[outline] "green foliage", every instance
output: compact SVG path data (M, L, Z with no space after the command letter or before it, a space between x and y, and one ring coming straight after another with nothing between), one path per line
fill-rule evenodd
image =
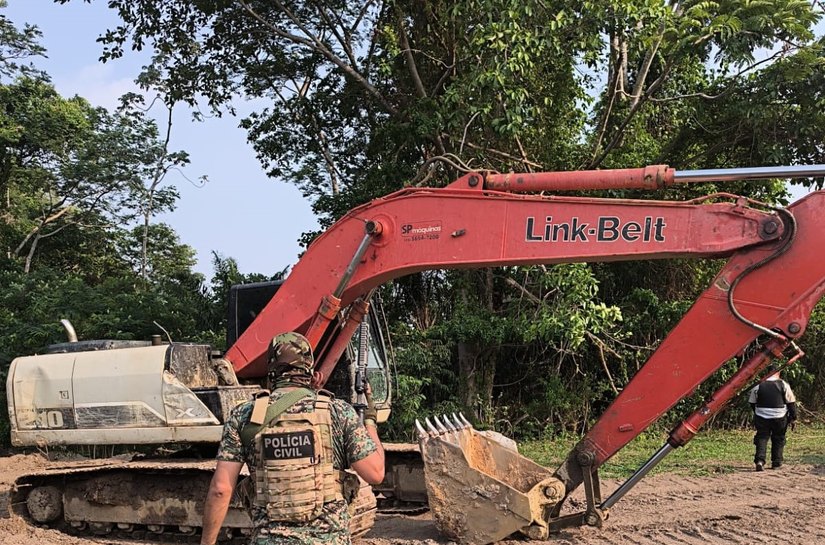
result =
M146 234L149 239L147 261L147 266L149 277L157 281L172 281L181 280L192 274L192 270L196 263L195 250L188 246L180 244L178 236L170 226L164 223L157 223L149 226ZM119 243L119 254L129 265L132 270L140 271L142 264L142 258L143 254L141 245L144 234L144 227L136 227L125 233ZM204 281L201 276L198 281Z
M558 350L576 350L589 340L588 336L600 334L622 320L621 310L616 307L610 307L597 300L598 282L587 264L557 265L549 269L534 267L525 269L523 286L534 294L533 304L539 299L542 303L537 309L526 302L523 294L516 292L511 295L519 300L514 318L514 329L521 333L524 342L556 343Z
M407 326L400 326L393 329L393 342L398 348L395 353L397 370L392 416L386 429L382 428L382 436L390 440L412 441L416 439L414 432L414 420L455 410L457 405L451 402L457 383L457 379L450 365L452 343L446 344L440 338Z
M822 92L825 73L822 55L823 44L821 39L810 49L779 59L770 66L743 80L716 100L698 103L695 112L699 122L682 128L674 142L681 144L690 141L690 155L710 166L730 164L779 164L820 163L824 160L822 147L816 143L822 139L825 125L822 108L825 98ZM777 193L778 188L753 194L758 199Z
M825 405L825 303L820 302L814 309L805 334L798 343L806 355L802 360L790 367L785 374L786 379L791 381L798 398L803 404L813 410L818 410ZM806 379L801 383L796 380L798 372Z
M32 76L42 74L31 64L21 64L21 62L31 57L44 55L46 49L37 42L43 35L37 27L27 24L23 26L22 30L17 28L4 14L0 14L0 78L21 75ZM6 8L8 4L6 0L0 0L0 9Z
M0 318L5 334L0 342L0 352L6 365L13 357L39 352L45 345L65 341L65 334L58 320L65 317L74 325L80 337L86 339L147 339L153 334L163 333L152 322L159 322L175 339L195 340L207 327L199 320L205 305L201 303L199 308L191 308L196 299L187 292L199 293L199 285L182 281L166 281L156 285L142 286L137 278L128 276L108 278L95 285L90 285L81 277L47 269L39 269L29 274L5 271L2 276L4 288L0 296L0 306L3 310Z
M14 81L0 83L0 287L0 378L4 385L10 363L15 357L40 353L47 345L67 340L59 319L69 319L81 339L147 339L154 334L168 334L173 340L224 344L225 304L206 288L203 276L193 271L195 251L181 242L170 225L148 221L158 212L173 210L178 196L174 186L160 187L166 171L187 164L186 152L170 152L159 136L157 125L135 106L134 97L124 97L123 107L114 112L92 107L82 97L64 98L57 93L46 76L16 62L44 51L36 42L40 31L28 26L20 33L0 15L0 76L15 76ZM0 416L0 446L8 445L8 422L5 415ZM5 388L1 388L0 401L5 407ZM216 302L223 305L219 312L215 311Z
M265 1L110 0L122 23L102 36L104 60L120 57L130 42L135 48L154 47L155 59L140 79L142 85L163 90L167 103L206 101L217 113L232 112L232 100L243 94L262 106L241 122L264 168L272 177L294 183L311 202L324 228L356 206L410 185L440 187L470 169L517 171L638 166L665 162L681 169L822 161L822 44L811 33L819 14L801 0L693 0L676 4L661 1L479 0L428 2L401 0L368 5L340 0L280 3ZM630 379L718 271L720 265L701 261L661 261L427 273L398 281L388 289L399 369L395 437L408 433L413 418L441 408L460 406L478 422L523 435L582 432ZM708 184L653 193L655 198L686 200L724 189L775 204L788 198L782 182L771 181L757 184ZM690 400L683 401L666 420L676 419L733 372L738 362L730 362ZM218 300L236 271L229 262L219 262ZM609 191L602 196L642 198L641 192ZM817 366L810 373L811 385L823 382Z
M245 274L240 272L236 260L230 257L224 257L213 251L212 258L213 275L209 287L209 308L210 322L216 329L216 335L210 343L218 349L227 349L225 334L227 330L227 310L229 306L230 289L233 285L284 279L287 271L285 269L273 275L269 276L258 273Z

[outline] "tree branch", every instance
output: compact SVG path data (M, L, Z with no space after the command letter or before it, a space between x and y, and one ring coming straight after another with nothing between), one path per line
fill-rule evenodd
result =
M611 374L603 350L608 349L602 340L589 332L586 332L587 336L594 342L599 350L600 360L614 394L619 395L619 390L616 386Z
M18 256L29 240L36 236L43 228L45 226L57 220L72 209L71 207L63 207L51 215L43 218L36 227L31 230L17 247L13 253L14 257Z
M608 123L617 94L619 82L621 78L621 69L618 61L617 44L617 38L612 38L610 49L610 77L608 83L609 95L608 102L602 114L596 139L593 146L593 150L590 161L587 165L581 165L585 169L592 169L607 129Z
M528 299L535 304L540 306L544 305L544 301L540 298L536 296L514 279L511 277L505 277L505 282L512 287L516 288L518 290Z
M515 135L515 141L519 149L522 158L521 161L524 164L527 171L531 171L531 168L529 164L525 150L519 137Z
M354 20L352 25L349 29L345 29L348 35L352 35L361 23L361 21L365 18L370 6L374 3L374 0L367 0L362 6L357 17Z
M398 16L399 34L399 38L406 63L415 87L417 95L421 98L428 97L422 81L418 72L414 57L411 50L404 25L403 20L399 12Z
M332 33L338 41L346 55L351 65L353 66L357 64L357 62L354 56L351 45L348 40L348 37L342 36L338 30L336 25L329 17L323 5L317 2L313 2L321 16L327 24Z
M351 65L349 65L328 49L315 35L310 32L290 10L286 9L280 1L273 0L274 4L309 38L304 38L280 29L266 20L250 7L246 0L237 0L248 13L276 35L297 44L305 46L314 51L318 52L351 77L382 105L387 112L396 115L397 111L375 87Z
M659 33L656 41L646 53L636 79L632 93L631 102L631 108L639 101L644 84L646 81L655 55L658 50L663 39L665 27L664 26L664 22L660 22Z
M597 159L590 164L588 168L594 168L598 167L611 151L621 142L625 130L635 115L639 110L649 99L651 95L657 91L659 87L663 84L673 66L673 60L666 64L661 75L652 83L648 89L642 96L630 109L628 113L611 140Z
M701 98L709 100L715 100L729 93L734 87L734 83L745 74L763 64L770 62L778 57L784 56L787 52L783 51L779 51L769 57L765 58L746 67L735 74L727 78L728 82L727 86L721 93L714 95L710 95L700 92L661 98L655 98L651 97L649 101L658 103L684 99L689 98Z
M412 78L416 92L419 98L426 98L427 94L422 81L420 77L414 57L412 53L404 25L403 19L399 10L396 15L399 28L399 38L408 69ZM436 145L440 155L444 155L446 151L443 140L439 134L435 134L435 139Z
M463 133L462 140L459 149L459 157L463 151L464 143L465 145L467 133L470 126L475 119L481 112L477 112L472 115L470 119L465 126Z
M317 118L312 114L311 121L312 125L321 147L321 153L324 159L326 165L326 169L330 177L331 189L333 195L340 194L339 181L339 172L334 158L329 148L329 142L323 130L319 127ZM273 92L278 98L289 113L294 123L299 123L299 119L294 109L289 106L289 102L271 81L270 82ZM302 97L303 93L297 96ZM307 83L304 87L308 87Z
M441 156L436 156L428 158L419 168L416 174L409 183L417 188L421 186L432 176L435 163L443 163L452 167L461 173L468 173L474 170L458 156L450 153L447 153Z
M526 164L536 168L541 169L542 165L528 159L519 157L493 148L479 146L467 141L466 146L470 148L482 151L507 159Z

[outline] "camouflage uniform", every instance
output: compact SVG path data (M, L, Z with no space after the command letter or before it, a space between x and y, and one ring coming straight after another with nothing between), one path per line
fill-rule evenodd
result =
M265 508L252 506L251 516L255 529L250 545L313 545L317 544L346 545L351 542L349 531L349 515L346 502L338 500L325 504L321 515L308 524L268 521ZM346 402L335 399L330 404L334 456L333 465L336 470L348 469L352 463L361 460L376 451L377 447L360 422L355 410ZM240 430L249 422L254 402L250 401L234 408L225 424L217 458L221 461L246 463L252 473L256 467L255 450L242 444ZM285 412L293 414L314 411L314 398L306 397ZM270 404L284 395L287 390L279 389L270 394ZM277 336L273 341L283 343L288 334ZM270 380L283 378L283 368L276 377L270 375ZM283 356L279 358L275 349L272 358L284 360ZM254 474L250 479L254 483Z

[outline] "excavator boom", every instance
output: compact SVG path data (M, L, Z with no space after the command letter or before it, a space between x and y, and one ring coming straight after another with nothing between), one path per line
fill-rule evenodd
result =
M785 230L779 215L749 206L743 199L711 204L510 194L486 190L480 185L475 189L406 189L354 209L312 243L276 295L247 330L225 354L240 378L265 376L265 352L273 331L289 329L304 332L316 348L324 331L313 335L313 321L318 314L330 314L328 296L335 293L356 250L366 247L347 284L333 303L343 307L388 280L423 270L478 267L686 257L722 257L744 247L762 244L780 238Z

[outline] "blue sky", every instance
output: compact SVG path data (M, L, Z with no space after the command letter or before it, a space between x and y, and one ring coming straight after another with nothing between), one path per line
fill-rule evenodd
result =
M173 121L171 149L189 151L191 163L184 171L187 178L194 180L205 174L210 180L204 187L196 187L182 176L172 173L166 180L178 188L181 198L175 211L159 218L175 228L182 242L196 248L198 261L196 269L211 278L211 251L236 259L242 272L272 274L295 262L301 249L297 241L302 232L317 228L317 222L308 203L293 186L266 176L246 139L246 132L237 126L240 118L226 116L193 123L189 110L179 106ZM95 0L90 4L77 0L65 5L54 4L52 0L8 0L8 7L0 11L20 29L26 22L38 26L44 35L41 42L47 49L48 58L35 59L35 65L49 73L57 90L64 96L80 95L96 105L114 109L122 93L138 90L132 82L149 56L128 52L123 58L103 64L99 62L101 47L95 40L102 33L119 22L113 11L107 9L105 1ZM241 114L250 108L240 100L236 105ZM157 108L152 114L161 118L165 113ZM165 130L165 121L160 121L161 130Z

